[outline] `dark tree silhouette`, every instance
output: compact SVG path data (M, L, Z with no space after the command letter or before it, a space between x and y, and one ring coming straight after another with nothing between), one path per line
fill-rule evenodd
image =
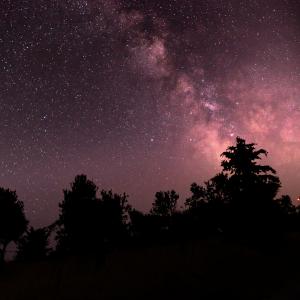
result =
M225 173L220 173L204 183L204 186L201 186L196 183L192 183L190 190L192 194L191 198L186 199L185 204L188 210L193 210L201 208L206 204L214 205L218 203L225 203L229 202L227 189L228 187L228 177Z
M264 149L256 149L253 143L247 144L242 138L236 137L236 145L228 147L226 151L221 154L223 158L221 165L223 168L222 172L218 174L207 182L202 186L195 183L191 185L192 196L186 200L185 204L188 212L192 220L193 227L206 231L217 230L222 232L225 230L247 232L256 232L268 224L274 224L274 216L276 213L274 207L274 199L280 187L280 182L274 169L269 166L257 164L257 161L260 160L262 155L268 155Z
M129 213L130 217L130 226L131 234L136 238L143 238L145 235L146 230L147 232L147 227L145 223L145 214L135 209L131 209Z
M271 232L277 225L274 210L274 199L281 185L279 178L275 175L276 171L268 165L261 165L256 162L261 159L262 155L267 156L267 151L263 149L256 150L254 143L247 144L244 139L237 137L235 146L231 146L224 152L220 155L225 159L221 163L224 173L228 175L227 193L231 208L231 214L228 218L231 230L252 234L263 237L266 233L266 231Z
M228 189L228 177L225 173L220 173L215 176L211 179L206 182L201 186L195 183L192 184L190 190L192 194L191 198L186 199L185 204L189 216L192 223L190 226L190 231L196 230L198 232L214 232L222 230L223 226L224 216L226 205L229 203L227 187Z
M41 228L35 229L31 227L24 236L20 238L20 239L17 243L17 252L16 259L24 261L33 261L42 260L46 258L50 250L48 240L50 232L45 228Z
M97 187L93 182L87 179L86 175L77 175L71 186L71 190L64 190L64 199L60 206L61 211L58 222L60 228L57 234L58 245L57 250L76 252L78 253L85 252L96 252L102 249L105 243L114 243L125 236L127 232L127 220L129 207L126 193L122 195L115 194L111 191L101 191L101 197L97 199Z
M175 212L177 203L179 196L174 190L170 190L172 191L167 191L165 192L161 191L156 193L155 195L155 199L152 205L151 214L159 216L170 216Z
M232 201L241 201L241 199L246 199L253 198L250 200L255 201L257 198L260 202L262 197L266 200L273 200L277 193L281 185L278 177L274 175L276 171L268 165L258 165L256 161L261 159L261 155L267 156L267 151L263 149L256 150L254 143L247 144L244 139L237 137L236 140L236 145L230 147L220 155L225 158L221 163L224 172L229 175L229 181L231 188Z
M102 190L100 199L98 201L98 216L101 229L104 240L115 243L126 238L128 231L128 224L129 212L131 208L128 202L128 195L124 194L120 194L114 193L110 190L108 191Z
M236 145L228 147L226 151L221 154L221 156L226 158L220 163L224 171L228 171L230 174L238 176L249 176L254 174L258 175L258 174L270 172L274 174L277 172L269 166L261 165L257 165L256 161L261 159L261 155L267 156L267 151L263 149L255 150L255 143L246 144L245 140L237 136L236 141Z
M8 189L0 188L0 263L3 263L5 257L6 249L10 242L14 241L16 242L25 231L27 227L28 222L25 216L23 206L23 202L18 199L16 192Z
M292 201L289 195L283 195L278 199L276 199L276 202L281 210L285 215L291 215L296 213L296 208L292 202Z
M157 241L160 237L161 232L162 228L168 226L170 220L170 216L164 216L154 215L150 213L149 214L145 214L133 208L130 212L130 219L131 223L130 224L131 232L135 240L140 242L148 244L154 241Z
M64 190L64 200L59 204L60 212L58 223L60 226L56 237L58 242L57 247L58 250L66 251L79 252L84 251L86 247L91 246L91 242L95 242L97 238L97 225L96 221L97 201L96 195L97 191L97 187L92 181L88 180L86 175L77 175L71 185L71 190Z
M161 191L156 193L154 202L152 204L152 208L149 215L145 215L144 221L144 225L146 225L147 231L149 238L158 241L162 242L166 241L171 237L170 235L173 230L174 220L174 215L176 211L177 201L179 199L179 195L173 190L169 191Z
M289 195L282 195L281 197L275 200L275 207L277 215L278 222L280 222L283 230L287 231L294 230L298 227L298 222L297 209L293 203Z
M192 183L190 189L192 196L185 201L185 206L186 206L188 210L196 210L201 208L206 202L207 204L206 190L204 186L199 185L196 183Z

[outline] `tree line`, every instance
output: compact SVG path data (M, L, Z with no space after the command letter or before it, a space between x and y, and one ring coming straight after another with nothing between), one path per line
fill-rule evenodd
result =
M291 199L287 194L277 198L281 183L274 169L267 165L262 165L258 162L263 156L267 156L267 151L263 149L256 149L256 144L247 142L243 139L237 136L235 145L229 147L221 155L221 172L202 184L192 183L190 188L191 196L185 200L184 209L177 209L177 203L180 195L173 190L156 192L151 210L147 213L136 210L129 204L127 194L119 194L104 190L99 191L95 183L88 179L86 175L77 175L69 188L63 191L64 195L63 201L59 205L59 215L57 221L47 227L34 229L30 227L24 212L24 205L18 198L16 192L0 187L0 259L3 264L7 247L11 242L15 242L17 246L16 260L28 261L41 260L50 256L74 254L102 254L109 249L126 245L142 245L160 242L175 241L212 235L222 235L229 238L242 239L257 243L268 243L281 240L286 232L300 230L300 209L293 204ZM49 238L52 233L55 237L56 245L54 249L49 248Z

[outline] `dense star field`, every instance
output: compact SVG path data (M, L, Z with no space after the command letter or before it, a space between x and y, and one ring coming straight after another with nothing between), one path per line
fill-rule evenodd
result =
M200 183L219 171L220 154L239 136L268 150L270 154L267 162L277 170L283 184L282 192L291 194L294 199L299 192L300 165L300 3L296 0L240 1L230 0L185 1L57 0L27 1L1 0L0 10L0 185L16 190L25 207L29 219L36 225L45 225L57 218L58 204L63 198L62 189L67 187L76 174L85 173L102 188L129 193L129 202L139 209L149 209L155 191L174 188L184 198L188 193L190 184L195 181Z

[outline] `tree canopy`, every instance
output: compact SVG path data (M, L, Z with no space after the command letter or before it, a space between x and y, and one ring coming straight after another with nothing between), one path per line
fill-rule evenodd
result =
M255 149L256 144L252 143L247 144L244 139L237 137L236 140L236 145L228 147L226 151L221 154L224 159L222 160L221 165L225 174L228 174L228 185L231 195L233 201L239 201L247 199L251 201L257 200L262 201L262 198L268 201L273 200L281 186L279 178L275 175L276 171L271 167L267 165L261 165L257 162L262 159L262 155L267 156L267 151L263 149Z
M63 190L63 199L59 204L60 210L58 220L48 227L37 229L30 228L27 232L27 221L24 214L23 203L19 200L15 192L8 189L0 188L0 254L3 261L7 245L12 241L16 241L18 248L18 258L30 260L46 258L48 251L48 239L50 232L56 229L57 250L66 253L100 252L107 247L115 246L134 237L141 241L162 241L178 237L190 236L200 233L238 232L245 236L249 233L263 237L281 226L287 229L298 225L296 216L300 215L300 208L296 209L289 196L285 195L277 199L275 198L281 186L280 180L276 175L276 171L268 165L260 164L260 160L268 155L265 149L257 149L255 143L248 143L238 136L234 145L227 148L221 155L221 171L213 177L202 184L193 183L190 188L191 194L185 201L185 209L176 210L179 196L174 190L160 191L156 193L151 210L145 213L132 209L128 202L128 195L115 193L111 190L99 190L96 184L85 175L81 174L76 176L68 189Z
M228 171L230 174L240 176L249 176L254 174L258 175L258 174L270 172L274 174L277 172L269 166L265 165L258 165L256 160L261 160L261 155L267 156L267 151L263 149L255 149L256 143L251 143L247 144L245 140L237 136L236 141L236 145L228 147L226 151L220 155L225 158L221 163L224 171Z
M21 237L17 243L17 255L15 259L25 261L31 261L42 260L46 258L50 251L48 239L50 232L45 228L41 228L35 229L31 226L25 235Z
M28 222L25 216L23 202L18 199L16 192L8 189L0 188L0 260L3 261L5 256L6 249L9 243L13 241L17 241L21 235L25 232Z
M87 251L98 251L107 242L111 242L118 239L125 234L125 230L127 217L127 213L130 207L129 207L126 194L121 195L108 191L102 190L97 198L97 187L94 182L88 179L86 175L77 175L69 190L64 190L64 199L60 204L60 214L58 223L60 227L57 234L58 248L64 251L80 252Z
M170 190L172 191L161 191L156 193L155 195L155 199L152 205L151 213L155 215L162 216L170 216L175 212L177 203L179 196L174 190Z

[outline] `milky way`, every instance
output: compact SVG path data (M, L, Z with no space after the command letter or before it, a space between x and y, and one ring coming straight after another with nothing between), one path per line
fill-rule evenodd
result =
M0 11L0 185L15 189L25 204L26 212L33 224L47 224L57 218L58 204L62 199L62 189L67 187L76 174L85 173L102 188L129 193L131 205L144 210L149 208L155 191L174 188L180 193L182 204L192 182L202 182L220 170L220 153L233 143L236 135L269 150L268 162L277 170L283 184L282 192L289 193L294 197L299 193L300 168L300 4L297 0L235 1L210 0L204 1L140 1L68 0L16 1L1 1Z

